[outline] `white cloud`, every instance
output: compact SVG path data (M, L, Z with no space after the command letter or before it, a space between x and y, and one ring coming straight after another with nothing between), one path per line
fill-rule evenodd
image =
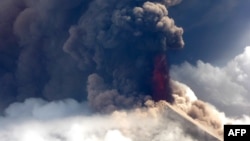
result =
M186 118L180 116L169 108L166 102L155 103L151 101L146 102L147 107L136 108L131 110L115 111L109 114L92 114L86 103L79 103L76 101L71 99L49 102L39 99L30 98L32 99L27 99L22 103L14 103L5 110L5 116L0 117L0 137L1 141L72 141L113 141L117 140L122 141L159 141L166 140L177 141L181 140L186 141L197 141L210 136L203 134L205 133L195 126L199 126L197 122L188 122L186 115L183 113L180 114ZM193 104L198 100L192 90L187 86L176 81L172 81L176 98L180 100L179 102L174 104L174 106L181 107L186 105L191 109ZM206 105L205 111L217 116L225 123L229 122L236 123L244 123L249 122L249 117L246 116L241 119L228 119L223 113L219 113L215 108L204 103L201 108ZM211 114L205 114L204 117L196 118L196 121L201 120L214 121L206 118ZM209 129L211 129L208 124L203 124L205 129L211 133L216 133Z
M76 115L84 112L85 113L86 113L90 112L86 110L89 108L84 108L84 109L81 107L88 107L86 103L79 103L76 101L72 99L67 99L59 101L48 102L41 99L30 98L25 100L24 103L21 103L17 102L10 105L5 111L5 115L8 117L15 118L17 119L31 117L39 119L50 119L66 117L70 115Z
M71 99L60 101L48 102L40 99L36 99L28 99L22 103L13 103L10 107L6 109L6 114L4 117L0 117L0 137L1 141L76 141L113 141L117 140L122 141L134 141L138 140L149 141L160 141L169 139L175 141L179 140L192 141L194 140L189 134L185 133L181 124L168 117L168 112L164 107L151 105L147 108L137 108L130 111L116 111L110 114L92 114L86 109L90 109L85 104L77 102Z
M201 61L197 61L197 64L194 66L187 62L186 62L179 66L173 66L171 69L171 77L174 79L184 83L188 85L196 94L201 100L207 101L213 104L221 110L225 111L227 114L237 116L240 114L250 114L250 113L247 113L250 106L250 89L249 85L250 69L250 47L246 47L244 52L231 60L224 67L220 67L214 66L208 63L205 63Z

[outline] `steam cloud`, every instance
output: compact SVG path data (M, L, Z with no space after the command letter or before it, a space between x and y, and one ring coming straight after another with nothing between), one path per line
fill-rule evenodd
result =
M7 116L0 118L0 138L5 141L9 141L13 140L18 141L29 141L33 140L44 141L75 141L80 140L103 141L110 141L119 140L123 141L142 140L148 141L173 140L184 140L188 141L195 140L190 135L186 134L181 124L175 121L167 114L167 110L164 103L162 103L156 106L151 102L147 102L148 108L139 108L129 111L117 111L107 115L101 115L97 114L93 115L87 114L87 111L83 112L84 111L83 107L84 103L79 103L71 99L60 101L49 102L39 99L28 99L23 103L15 103L6 109ZM75 115L76 112L79 116ZM57 112L55 113L55 108Z
M207 101L209 101L218 108L226 113L230 116L237 116L245 114L249 114L249 93L250 91L248 82L250 74L249 73L250 47L246 47L243 53L238 55L227 63L225 66L217 67L219 66L214 66L208 63L205 63L201 61L197 61L196 67L186 62L179 66L173 66L171 70L171 75L174 79L182 82L186 84L191 87L200 99Z
M169 107L167 103L163 101L156 103L150 100L145 103L145 107L138 107L131 110L123 110L111 112L110 114L93 114L89 108L87 103L80 103L72 99L68 99L50 102L40 99L29 98L25 100L23 103L17 102L10 105L5 111L5 116L0 118L0 138L6 141L23 141L23 140L27 141L36 139L39 141L72 141L81 140L102 141L100 140L109 141L118 140L131 141L141 140L150 141L173 140L184 140L191 141L204 140L205 136L201 136L196 132L192 133L190 130L196 131L190 123L186 122L182 123L177 115L168 110ZM241 119L227 119L223 113L219 113L214 107L197 99L192 90L186 85L176 81L171 81L175 99L173 106L182 110L184 115L186 113L199 122L193 124L205 125L204 129L221 137L221 123L217 122L234 123L241 124L250 122L249 117L245 116Z

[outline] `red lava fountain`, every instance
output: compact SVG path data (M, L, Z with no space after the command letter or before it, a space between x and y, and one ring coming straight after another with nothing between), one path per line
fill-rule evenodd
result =
M167 64L166 55L162 54L158 54L154 59L154 66L152 82L153 82L153 100L157 101L161 100L165 100L171 103L172 101L173 103L173 98L171 94L171 89L169 83L169 72Z

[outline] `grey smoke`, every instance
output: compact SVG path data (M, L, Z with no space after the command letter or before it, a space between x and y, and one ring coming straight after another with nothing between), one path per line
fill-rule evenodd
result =
M0 85L1 91L0 90L1 102L0 109L6 107L9 103L17 100L22 102L25 98L32 97L39 97L48 99L48 100L65 98L70 97L75 98L79 98L83 90L82 86L85 81L79 77L83 75L76 66L73 59L65 54L62 50L62 46L67 36L67 30L72 23L77 21L77 16L72 15L74 12L81 11L81 7L77 8L80 4L86 4L86 1L44 1L20 0L4 0L0 2L1 10L0 15L1 29L0 50L0 75L1 81ZM66 6L59 6L59 3ZM70 83L75 81L75 84Z
M223 124L225 124L228 122L227 119L223 113L219 112L216 108L211 105L210 104L198 99L197 98L193 91L187 86L177 81L172 80L171 83L173 90L173 95L175 100L173 104L173 105L179 109L180 109L188 115L193 119L201 124L208 130L209 130L218 136L222 137L223 135Z
M88 91L88 101L91 106L97 111L101 111L105 113L107 112L111 112L117 110L117 106L122 106L123 108L127 108L128 105L132 105L140 101L134 101L136 100L132 97L127 97L119 94L117 90L113 89L107 89L107 86L105 86L105 82L104 81L101 77L96 74L91 74L88 78L87 93Z
M27 98L34 97L42 98L50 101L55 100L69 98L73 98L79 101L87 100L93 100L91 105L96 105L93 109L100 110L97 104L93 104L93 102L99 102L101 98L110 99L105 105L111 109L127 108L126 104L131 105L136 105L142 101L152 93L150 80L152 71L152 58L159 52L166 51L167 48L179 48L185 46L182 37L183 29L175 25L174 20L168 16L168 7L178 4L181 0L157 0L147 1L139 0L133 1L127 0L123 1L107 0L103 1L99 0L90 1L86 0L61 1L57 0L36 1L30 0L2 0L0 3L1 10L0 15L0 54L0 92L1 100L0 109L2 110L10 103L16 101L23 101ZM105 83L106 87L98 91L97 98L93 98L93 91L87 88L88 78L93 74L97 74ZM118 99L117 101L111 101L110 100ZM100 103L99 107L104 106Z

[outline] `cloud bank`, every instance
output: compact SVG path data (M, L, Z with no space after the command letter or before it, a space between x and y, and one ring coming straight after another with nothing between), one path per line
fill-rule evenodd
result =
M250 107L249 103L250 95L249 96L250 91L248 82L250 75L250 47L246 47L243 53L230 60L226 65L222 67L214 66L208 63L205 63L201 61L197 61L197 63L195 66L190 64L186 62L179 66L172 66L171 73L172 78L188 85L196 94L202 100L210 102L222 111L231 116L237 116L245 114L249 115L249 107Z
M172 117L171 119L170 113L164 103L164 102L155 106L152 101L147 103L148 107L142 108L138 108L128 111L116 111L111 114L92 114L84 107L84 103L79 103L74 100L70 99L62 101L49 102L39 99L28 99L23 103L15 103L6 109L6 117L0 117L0 138L4 141L30 141L34 140L41 141L77 141L81 140L92 141L112 141L116 140L127 141L137 141L141 140L150 141L173 140L179 140L192 141L196 140L190 134L186 133L184 126L189 126L187 125L182 125Z
M176 108L177 113L172 111L167 102L161 101L156 103L150 100L146 102L144 107L139 107L129 110L116 110L107 114L93 112L87 102L80 103L72 99L68 99L49 102L42 99L34 98L26 99L23 103L19 102L14 103L5 109L4 116L0 116L0 138L6 141L27 141L35 139L39 141L76 141L80 140L97 141L112 141L118 139L124 141L135 141L140 140L151 141L172 140L199 141L209 139L221 140L222 136L223 124L245 124L250 122L250 118L246 116L237 119L231 118L227 118L224 113L220 112L213 106L198 99L194 93L188 86L172 79L171 84L173 90L174 102L172 106Z

